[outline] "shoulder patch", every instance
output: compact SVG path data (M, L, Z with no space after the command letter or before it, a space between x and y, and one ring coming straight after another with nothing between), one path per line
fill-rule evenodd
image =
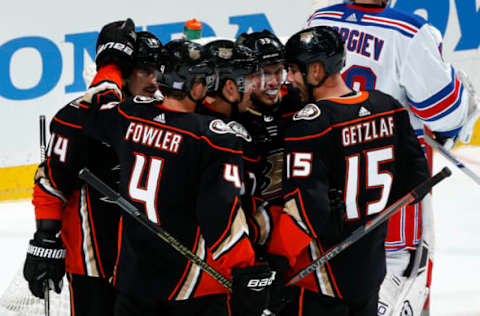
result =
M239 123L235 121L232 121L228 123L226 123L220 119L216 119L212 121L211 121L209 125L209 129L213 132L219 134L224 134L228 133L233 134L242 138L248 142L252 142L252 138L244 127L244 126Z
M133 100L136 103L150 103L156 101L157 99L150 97L138 95L134 97Z
M321 112L320 108L316 105L312 103L305 105L301 110L294 114L293 119L294 120L312 120L320 116Z

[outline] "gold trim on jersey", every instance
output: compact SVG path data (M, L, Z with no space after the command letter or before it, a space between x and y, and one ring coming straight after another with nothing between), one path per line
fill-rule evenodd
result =
M191 262L188 273L183 284L175 297L175 300L184 300L190 298L196 286L200 279L201 274L201 270L199 266ZM197 250L196 250L195 254L203 260L205 260L206 255L205 246L205 241L202 235L200 233L198 244Z
M94 244L91 233L92 229L91 224L89 220L89 216L87 196L85 185L84 185L81 190L80 198L79 213L81 221L82 245L82 250L84 258L85 267L86 271L85 270L86 275L90 276L99 277L101 276L98 270L97 265L97 261L95 255L95 250Z
M230 232L216 248L212 253L213 259L215 260L225 253L229 251L244 235L248 236L248 227L245 215L243 209L240 207L236 213L235 217L233 220L230 230Z
M320 292L325 295L332 297L336 297L326 268L325 264L320 266L320 267L316 269L314 274L320 286ZM316 240L313 240L309 246L311 255L313 260L314 260L321 256L321 252L319 248Z

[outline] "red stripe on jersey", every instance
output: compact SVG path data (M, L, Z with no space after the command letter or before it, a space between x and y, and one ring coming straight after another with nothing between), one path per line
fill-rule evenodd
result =
M73 280L72 273L70 273L68 272L69 277L70 281L69 283L68 281L70 293L70 301L71 305L70 307L71 315L74 316L75 316L75 307L74 292L72 284Z
M115 285L116 283L117 273L117 269L119 261L121 249L122 240L123 224L123 219L124 218L120 217L118 229L118 233L117 252L117 257L115 261L115 264L113 273L112 284Z
M159 126L166 129L174 130L181 133L186 134L198 140L203 139L212 147L219 150L224 151L231 152L237 154L243 154L243 150L236 150L215 145L205 136L199 136L191 132L171 126L166 125L153 121L133 116L131 116L127 114L119 107L117 107L119 113L128 119L133 120L144 122L153 125Z
M242 155L242 159L252 162L259 162L261 158L261 156L257 156L256 158L250 158L244 155Z
M228 231L230 231L231 223L232 225L233 215L235 212L238 200L238 196L237 198L236 196L232 207L230 213L228 223L226 228L220 237L212 246L208 248L210 250L216 247L224 238Z
M329 128L321 132L316 134L299 137L287 137L283 140L288 141L298 141L308 139L317 138L322 136L326 134L332 130L332 127L329 127Z
M313 229L305 210L303 200L301 196L301 192L299 188L298 188L291 192L289 193L284 196L284 200L286 201L289 196L294 195L296 194L298 198L303 216L309 229L311 234L312 234L315 239L318 237Z
M77 129L81 129L84 128L80 125L69 123L59 119L56 117L55 117L52 119L63 125L69 126Z
M352 124L357 122L371 119L376 117L383 116L395 113L395 112L406 111L406 109L404 108L400 108L390 111L379 113L373 115L367 116L357 119L341 123L332 125L331 127L334 128Z
M394 21L393 20L380 18L368 16L364 16L363 18L362 16L362 20L367 20L379 22L389 24L395 25L405 29L411 32L416 33L418 32L418 30L409 26L406 24Z
M413 106L410 106L410 109L421 118L426 119L436 115L440 113L452 105L455 104L458 99L461 85L459 80L455 77L455 88L453 92L447 97L437 104L426 109L418 109Z
M354 9L359 11L368 12L380 12L384 10L386 8L370 8L357 5L351 4L346 4L346 7L349 8Z
M35 208L35 220L48 219L61 220L64 204L62 200L55 196L50 194L42 189L38 184L34 184L32 203Z

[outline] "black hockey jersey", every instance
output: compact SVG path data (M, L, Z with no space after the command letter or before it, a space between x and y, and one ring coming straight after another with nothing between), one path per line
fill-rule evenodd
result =
M114 88L102 93L101 85L110 85L115 77L100 70L94 84L87 93L82 103L86 133L112 146L120 159L120 193L127 198L152 221L161 226L227 278L231 278L231 269L254 264L254 253L248 237L248 229L239 198L241 183L240 175L243 171L241 141L245 135L240 135L221 120L192 113L177 112L166 109L157 100L137 96L121 103L107 101L115 98ZM119 258L114 281L120 291L141 301L180 300L211 294L228 292L224 287L189 261L170 246L128 216L123 216Z
M289 275L296 273L367 221L428 177L429 173L425 157L410 124L407 111L394 98L377 91L355 93L345 97L323 100L307 105L292 117L293 123L287 131L285 138L286 147L284 192L285 204L282 215L272 234L271 252L287 256L292 267ZM328 296L349 299L365 297L377 289L383 280L386 266L384 244L386 225L382 225L333 259L300 281L296 285ZM334 240L326 234L329 215L328 190L331 188L342 190L346 204L346 212L343 235Z
M40 165L36 173L34 191L32 202L35 207L36 220L48 219L61 220L62 224L61 231L62 240L66 249L66 271L72 273L98 277L108 278L112 276L117 251L118 222L120 214L117 206L103 199L102 195L89 186L84 184L78 177L78 171L82 168L87 167L110 185L116 187L118 179L118 161L115 154L111 148L100 142L89 137L82 133L83 127L79 119L78 98L65 106L55 115L50 124L50 138L46 161Z

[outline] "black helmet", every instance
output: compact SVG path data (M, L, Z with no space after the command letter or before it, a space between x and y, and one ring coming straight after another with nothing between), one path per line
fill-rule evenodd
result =
M209 55L206 49L201 45L194 42L182 39L178 39L171 41L165 45L159 67L160 72L157 80L160 86L164 86L175 90L179 90L189 94L189 93L196 79L202 79L207 82L209 77L213 75L214 70L213 66L209 60Z
M149 32L143 31L139 32L136 32L137 36L133 57L134 65L143 65L154 66L158 65L161 54L163 47L160 41L156 36Z
M216 78L214 84L210 87L210 91L218 92L222 89L225 81L229 79L235 81L240 91L245 91L245 77L256 72L258 69L258 62L252 50L244 46L235 44L233 41L227 40L215 40L204 46L209 51L210 59L214 65Z
M286 62L298 65L304 76L307 74L308 65L314 62L319 62L323 64L327 76L332 74L339 73L345 64L345 51L344 42L342 38L336 30L327 26L317 26L311 28L305 29L291 36L286 43Z
M284 62L284 58L285 50L284 46L278 38L274 34L267 30L263 30L262 32L254 32L249 34L243 33L237 38L236 43L243 45L251 49L256 54L261 67L262 66L273 64L282 63Z

